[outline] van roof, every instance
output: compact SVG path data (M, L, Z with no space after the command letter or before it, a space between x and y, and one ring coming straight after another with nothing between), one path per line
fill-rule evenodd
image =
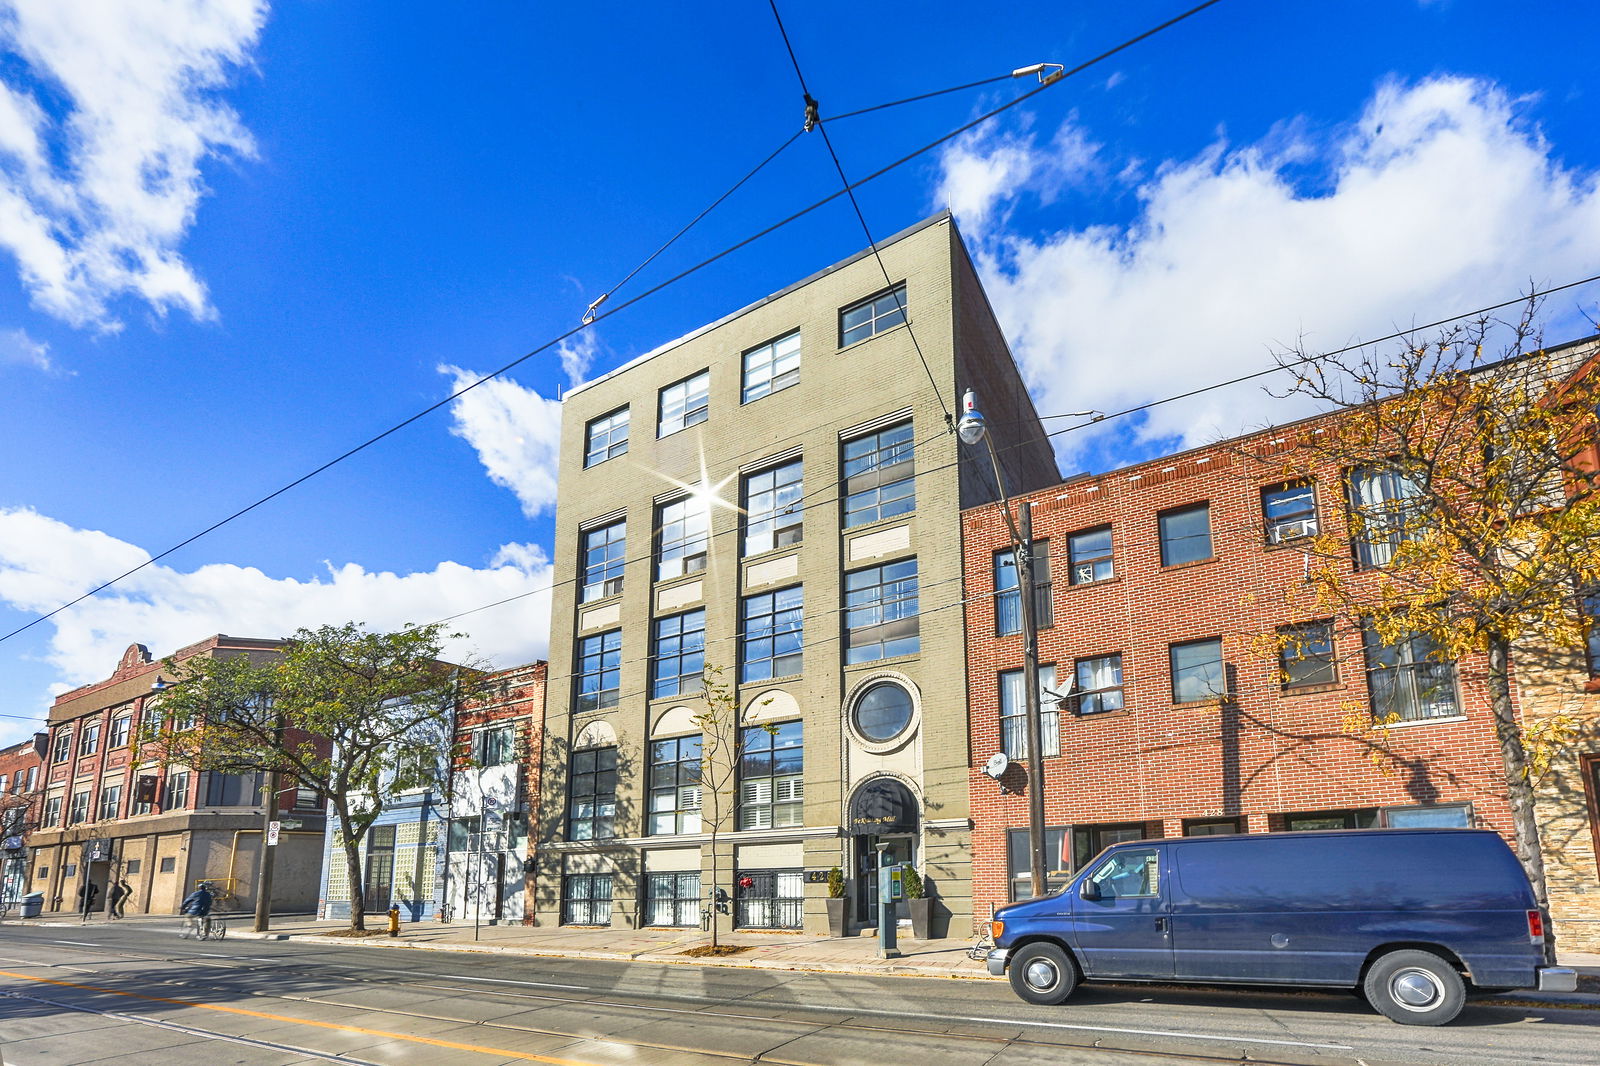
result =
M1111 847L1118 848L1154 843L1196 845L1239 840L1274 840L1296 838L1404 837L1443 834L1485 836L1501 839L1499 834L1488 829L1456 827L1427 827L1423 828L1395 828L1287 831L1281 832L1228 834L1161 838L1120 842Z

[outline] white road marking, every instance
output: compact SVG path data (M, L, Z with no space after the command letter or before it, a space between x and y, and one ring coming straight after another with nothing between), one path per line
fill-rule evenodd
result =
M499 978L490 978L445 974L414 974L414 976L429 976L445 979L515 985L531 987L590 991L586 986L540 982L523 981Z
M67 944L77 946L82 946L94 948L98 948L102 946L95 943L91 943L67 940L52 940L51 942L62 944Z

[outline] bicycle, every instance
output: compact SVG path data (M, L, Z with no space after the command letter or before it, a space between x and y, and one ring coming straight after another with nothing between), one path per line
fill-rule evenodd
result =
M977 937L976 942L967 949L967 956L971 959L977 961L985 960L994 946L991 928L986 922Z
M220 940L226 938L226 922L209 914L204 916L189 916L180 928L179 935L181 939Z

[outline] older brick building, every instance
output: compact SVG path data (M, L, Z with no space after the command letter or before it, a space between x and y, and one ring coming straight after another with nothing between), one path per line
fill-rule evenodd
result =
M217 886L223 908L254 908L254 877L262 845L263 774L227 774L162 764L140 742L141 730L162 728L158 682L164 668L142 644L129 646L108 678L61 694L49 715L49 745L39 825L30 838L31 888L44 894L46 910L77 910L83 885L96 885L96 910L105 906L109 881L125 880L133 892L125 903L126 913L176 913L180 900L202 878ZM310 910L316 902L323 814L319 797L313 791L288 788L279 797L279 809L303 824L282 834L275 859L274 904L279 909ZM217 635L178 650L172 658L243 655L264 659L276 654L281 642Z
M38 733L29 739L0 750L0 913L16 904L26 890L27 876L28 836L37 824L42 805L40 801L44 754L47 749L47 733Z
M1296 468L1295 434L1316 432L1312 421L1032 492L1035 539L1047 542L1049 581L1039 642L1043 687L1070 698L1046 697L1044 770L1050 859L1059 877L1114 841L1141 837L1388 825L1476 825L1511 834L1498 749L1480 662L1430 663L1418 644L1388 647L1319 613L1305 578L1309 557L1295 546L1308 532L1343 532L1350 487L1342 470ZM976 911L1028 892L1026 758L993 781L980 770L994 751L1022 757L1022 649L1008 534L998 505L985 505L964 514ZM1283 630L1296 636L1291 651L1278 652L1261 641ZM1391 728L1373 728L1373 718L1398 714Z

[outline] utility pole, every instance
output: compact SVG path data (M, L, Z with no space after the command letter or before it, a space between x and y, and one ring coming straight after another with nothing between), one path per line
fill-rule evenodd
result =
M1013 546L1017 572L1023 635L1025 707L1029 780L1029 823L1031 888L1034 898L1045 896L1047 889L1046 839L1043 784L1043 739L1038 660L1036 607L1033 581L1031 504L1026 500L1018 504L1018 521Z
M1024 648L1023 676L1029 795L1029 841L1031 890L1035 898L1045 896L1047 889L1047 875L1042 728L1032 556L1033 544L1030 502L1019 501L1017 520L1013 519L1003 473L984 418L977 408L975 392L969 388L963 398L963 412L956 428L960 439L969 445L986 444L1004 517L1010 535L1017 574Z
M278 798L281 785L281 776L277 770L268 771L261 834L261 854L258 866L253 931L259 933L266 932L269 928L275 849L272 839L274 826L278 821ZM284 727L281 715L275 725L275 750L282 748Z

